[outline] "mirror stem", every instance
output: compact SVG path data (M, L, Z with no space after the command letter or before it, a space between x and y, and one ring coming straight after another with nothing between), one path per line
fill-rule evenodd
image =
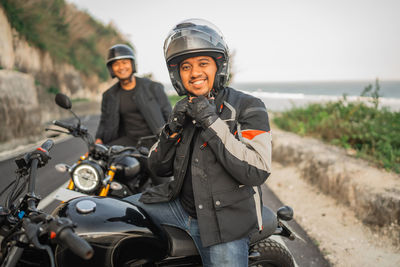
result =
M81 122L80 118L71 110L69 111L77 118L78 122L78 128L80 128Z

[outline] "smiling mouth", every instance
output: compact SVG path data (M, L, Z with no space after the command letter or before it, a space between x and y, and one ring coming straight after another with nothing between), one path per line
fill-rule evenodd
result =
M200 85L206 82L206 79L200 79L202 80L191 81L191 84L194 85Z
M117 72L117 73L122 76L130 74L129 73L129 71L121 71Z

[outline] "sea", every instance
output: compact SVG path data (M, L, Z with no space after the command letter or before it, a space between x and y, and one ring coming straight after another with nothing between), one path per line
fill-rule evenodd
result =
M375 80L370 81L313 81L307 82L303 81L299 82L280 82L246 83L234 82L229 86L257 97L263 100L268 110L275 111L282 111L296 107L301 107L311 103L322 103L330 101L336 101L346 96L347 101L363 101L368 104L372 103L369 97L359 97L367 85L372 85L372 92L375 88L376 84ZM379 92L380 98L379 107L385 107L394 112L400 112L400 81L389 81L379 80L379 84L380 88ZM172 86L166 85L167 92L172 90Z

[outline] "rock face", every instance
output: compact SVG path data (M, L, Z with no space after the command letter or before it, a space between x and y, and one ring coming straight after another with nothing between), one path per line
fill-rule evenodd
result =
M302 178L311 184L315 185L323 192L348 205L364 223L375 226L383 227L382 226L400 229L400 175L384 171L371 166L365 161L353 157L348 155L345 150L325 144L318 140L301 137L295 134L275 129L273 137L273 160L278 162L285 166L290 165L294 165L302 174Z
M39 109L37 93L34 83L33 76L13 71L5 70L0 70L0 90L1 94L0 99L0 140L7 140L25 135L27 132L31 134L37 134L41 123L40 109Z
M58 63L53 60L48 52L41 51L40 49L31 46L12 28L2 7L0 7L0 41L0 65L1 69L14 70L34 76L35 85L39 85L46 89L52 86L56 85L61 92L74 97L80 97L95 98L99 96L99 86L100 82L97 76L93 75L89 78L84 76L71 65L64 63Z
M61 92L75 98L87 98L96 101L100 101L102 92L114 81L109 81L106 83L100 83L99 78L94 75L87 77L78 72L73 66L68 64L55 62L50 56L48 52L44 52L37 48L31 46L12 28L2 7L0 6L0 118L1 122L0 129L0 143L8 141L14 138L19 138L28 133L32 135L37 133L44 122L58 118L58 111L54 112L55 106L53 102L54 95L47 92L54 86Z
M2 7L0 7L0 41L1 39L0 46L0 66L3 68L8 69L12 69L14 66L14 52L13 45L12 30L7 18Z

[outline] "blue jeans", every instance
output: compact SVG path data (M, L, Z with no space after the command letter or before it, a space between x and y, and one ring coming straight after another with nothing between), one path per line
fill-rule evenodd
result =
M159 225L163 223L175 226L188 231L193 239L201 257L202 258L203 266L236 267L244 267L248 266L248 258L249 238L247 237L242 239L210 246L208 247L203 247L200 237L199 229L197 219L194 218L188 215L181 205L179 199L174 200L169 202L152 204L145 204L139 201L141 194L137 194L123 199L129 202L144 209L151 217L155 223L159 224Z

